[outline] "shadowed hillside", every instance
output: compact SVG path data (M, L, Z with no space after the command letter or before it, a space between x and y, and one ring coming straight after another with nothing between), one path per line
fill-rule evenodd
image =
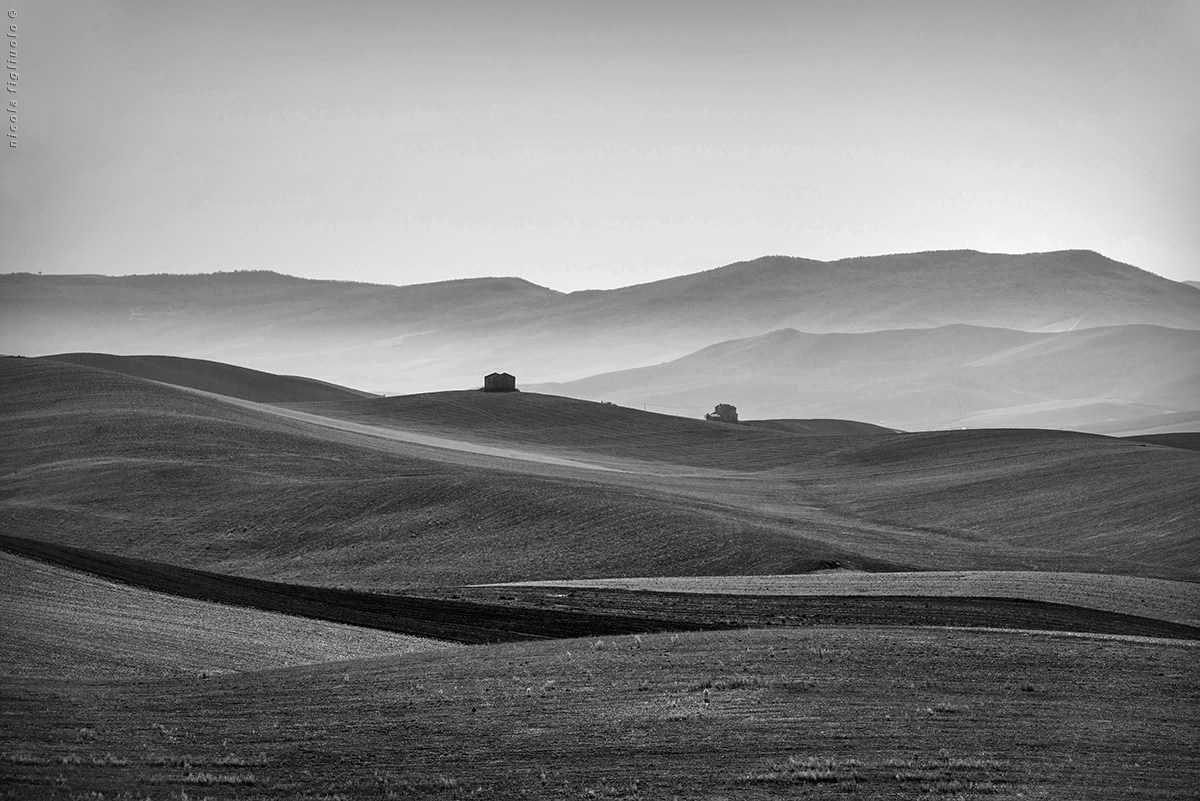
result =
M1200 451L1200 432L1187 432L1142 435L1128 437L1128 439L1154 445L1160 445L1185 449Z
M627 405L676 408L698 417L718 402L735 403L746 416L830 417L851 418L904 429L1011 426L1086 429L1095 424L1196 410L1200 407L1200 332L1145 326L1096 328L1057 333L1034 333L968 326L950 326L942 328L883 331L864 334L810 334L788 329L752 338L721 343L667 364L600 375L578 381L534 386L537 391L613 401Z
M127 375L253 401L270 403L330 401L374 396L368 393L297 376L281 376L213 361L166 356L119 356L95 353L69 353L44 357L52 360L109 370Z
M329 587L387 588L538 579L801 573L835 564L869 570L934 569L1050 569L1195 580L1200 565L1193 521L1200 513L1200 453L1063 431L998 431L817 437L664 416L529 393L454 393L309 405L306 413L230 400L52 360L0 359L0 518L9 534L207 570Z
M789 327L810 332L859 332L965 324L1047 332L1135 323L1200 330L1200 296L1174 282L1087 251L1010 255L958 250L826 261L773 256L670 279L613 290L560 293L514 278L473 279L402 287L305 280L266 272L224 273L202 276L0 276L0 341L4 352L26 355L82 350L121 353L154 352L231 362L275 373L308 375L350 386L396 394L478 386L482 375L496 369L514 373L523 382L561 381L678 358L714 343Z

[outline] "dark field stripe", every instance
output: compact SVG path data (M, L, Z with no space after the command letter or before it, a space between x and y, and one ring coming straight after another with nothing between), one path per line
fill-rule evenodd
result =
M139 587L175 595L468 644L677 631L713 630L773 626L869 625L985 627L1200 639L1200 628L1157 619L1060 604L1021 599L924 596L796 596L714 595L616 590L497 587L458 588L431 593L437 597L369 593L267 581L198 570L0 534L0 549ZM474 601L445 595L474 596Z
M0 534L0 549L131 585L183 597L247 607L413 635L471 644L494 642L690 630L729 629L728 625L698 623L687 625L645 617L595 614L585 612L533 609L450 599L368 593L275 582L221 574Z

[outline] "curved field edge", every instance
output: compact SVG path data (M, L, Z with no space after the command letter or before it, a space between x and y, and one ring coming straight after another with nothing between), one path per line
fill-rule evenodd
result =
M1194 639L1200 639L1200 628L1145 617L1021 599L970 598L921 596L845 596L798 599L783 596L709 595L601 590L579 591L568 596L538 588L455 588L420 596L379 594L265 581L210 572L0 535L0 548L161 592L454 642L481 643L677 631L784 626L847 625L958 626L1046 630Z
M0 534L0 550L139 587L203 601L210 601L459 643L484 643L597 635L616 635L681 629L678 624L641 617L622 617L573 611L533 610L449 599L379 594L275 582L204 571ZM682 628L702 629L725 628L729 626L696 624Z
M1148 642L1013 632L859 628L734 631L507 644L256 673L138 684L0 684L0 701L8 726L0 774L18 798L129 795L297 798L672 798L706 799L827 798L1183 798L1200 786L1200 722L1195 703L1200 686L1194 642Z
M0 676L11 678L78 679L138 679L219 674L370 657L452 647L450 643L247 608L196 600L116 583L88 574L0 552L0 619L4 619L4 648L0 650Z
M877 573L846 572L800 575L611 578L507 583L490 586L560 587L681 593L804 596L856 595L879 596L929 596L1019 599L1069 605L1149 618L1200 627L1200 584L1130 576L1085 573L1026 571L948 571Z

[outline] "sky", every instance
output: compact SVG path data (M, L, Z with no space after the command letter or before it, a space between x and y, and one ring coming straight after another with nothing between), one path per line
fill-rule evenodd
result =
M5 108L18 145L0 152L0 272L135 274L264 269L305 277L405 284L479 276L513 275L563 291L639 284L773 253L820 259L956 248L1015 253L1084 247L1178 281L1200 278L1200 0L940 2L788 2L344 0L9 0L4 20L11 35Z

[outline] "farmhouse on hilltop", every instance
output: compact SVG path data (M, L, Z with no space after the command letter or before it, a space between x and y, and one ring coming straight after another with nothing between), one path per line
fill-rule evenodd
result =
M516 381L513 375L506 373L498 373L494 372L484 377L484 382L483 391L488 392L497 392L516 391Z
M737 411L735 406L721 403L716 405L714 412L705 415L705 419L710 421L714 420L733 423L738 422Z

